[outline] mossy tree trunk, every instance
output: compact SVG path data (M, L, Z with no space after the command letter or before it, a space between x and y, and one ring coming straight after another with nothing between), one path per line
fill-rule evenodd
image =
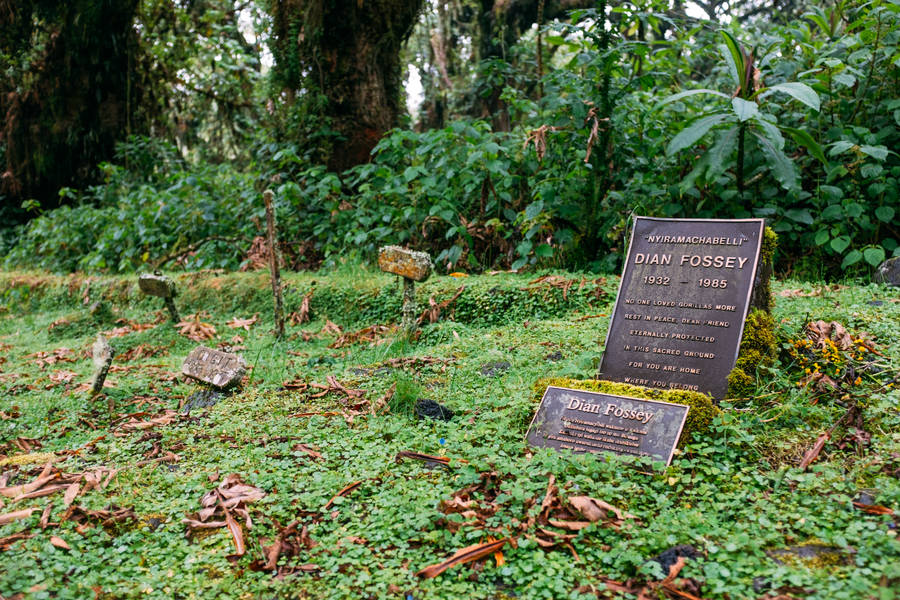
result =
M288 98L303 97L307 103L315 92L324 100L321 110L330 122L330 126L340 137L335 142L330 153L329 168L339 171L368 161L372 149L386 131L397 125L401 109L402 88L400 54L401 47L410 34L424 0L273 0L272 7L275 23L276 81L285 88Z
M0 134L0 146L5 146L5 164L0 182L0 193L6 196L8 205L17 206L24 200L35 198L46 208L59 205L58 188L65 186L77 186L91 181L97 164L112 157L116 141L122 139L130 124L129 114L135 104L130 84L129 54L137 37L132 26L139 0L72 0L65 2L50 0L0 0L0 64L8 75L0 80L0 113L4 117ZM16 219L25 215L6 213L3 218Z

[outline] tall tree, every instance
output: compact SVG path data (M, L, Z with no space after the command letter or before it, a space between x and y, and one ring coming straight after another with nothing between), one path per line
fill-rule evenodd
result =
M5 75L0 81L0 148L5 154L5 168L0 181L0 194L6 197L6 204L16 206L26 199L37 198L46 206L55 206L59 200L57 191L61 186L74 185L89 179L98 162L111 158L115 143L131 125L130 117L135 100L129 77L135 33L132 24L139 0L0 0L0 64ZM7 212L6 218L20 216Z
M400 51L415 22L424 0L272 0L275 39L273 50L276 62L275 82L289 102L315 103L316 96L322 100L320 107L330 127L337 135L330 152L329 168L342 170L367 161L371 150L386 131L397 125L401 107L402 89Z

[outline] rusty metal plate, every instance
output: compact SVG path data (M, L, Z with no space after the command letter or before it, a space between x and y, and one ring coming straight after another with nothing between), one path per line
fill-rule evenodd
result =
M689 409L686 405L548 386L526 436L527 441L531 446L571 450L576 453L591 452L610 452L623 455L649 456L669 464L683 428Z
M648 387L700 391L720 400L727 394L727 378L736 361L756 272L764 226L764 219L730 220L635 218L622 279L610 323L599 378Z

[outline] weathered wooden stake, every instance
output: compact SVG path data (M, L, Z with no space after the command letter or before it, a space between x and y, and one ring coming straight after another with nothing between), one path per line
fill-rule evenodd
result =
M267 227L267 240L270 251L269 256L271 279L274 301L275 329L277 338L282 338L284 334L283 299L280 281L279 260L279 253L277 242L276 217L273 199L274 193L270 190L265 190L263 194L265 203Z

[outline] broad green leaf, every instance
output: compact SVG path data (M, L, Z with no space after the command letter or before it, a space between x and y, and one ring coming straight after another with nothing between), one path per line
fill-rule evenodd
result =
M857 218L861 216L865 211L864 205L858 203L854 203L846 204L845 209L846 214L851 218Z
M736 148L739 129L739 126L732 126L721 134L712 148L708 151L704 157L708 164L706 175L707 181L712 181L719 177L732 163L730 158Z
M669 144L666 151L667 155L670 156L685 148L690 147L706 134L710 129L724 120L728 116L720 113L707 116L699 119L695 121L676 135Z
M543 209L544 205L543 200L538 200L528 205L525 210L525 219L532 220L538 216Z
M875 214L877 218L881 221L886 223L890 223L893 219L895 215L895 209L889 206L881 206L875 209Z
M829 246L838 254L842 254L845 249L849 246L851 241L849 236L843 235L832 239L831 240Z
M814 238L814 242L817 246L821 246L828 242L830 237L829 231L826 229L820 229L816 234Z
M766 96L773 92L780 92L785 93L805 104L814 110L820 111L820 100L818 95L812 88L805 84L797 82L787 82L769 86L762 96Z
M551 246L545 243L539 245L535 250L535 256L542 258L548 258L553 256L553 250Z
M755 101L749 101L738 97L732 98L732 106L736 115L741 122L743 122L755 116L759 113L758 106Z
M794 190L799 188L799 175L793 161L784 154L783 150L777 148L766 137L755 132L753 133L759 143L759 146L766 160L776 179L785 189Z
M763 135L770 140L775 147L784 150L785 141L778 127L773 123L763 117L762 112L753 119L759 127Z
M839 204L831 204L824 209L820 215L820 218L824 220L835 220L843 218L843 207Z
M728 99L730 96L715 90L703 88L704 89L699 89L689 90L671 95L665 98L651 109L654 111L669 103L677 101L683 98L699 94L711 94Z
M871 266L876 267L885 260L885 250L881 247L876 246L867 248L863 251L863 255L866 262L870 264Z
M797 222L808 225L812 225L814 221L812 216L808 209L790 209L785 212L785 216L790 219Z
M803 130L789 127L782 127L782 130L786 132L799 145L807 149L810 155L817 159L827 168L828 162L825 156L823 149L809 133Z
M850 149L854 148L855 144L851 142L845 140L841 140L832 144L828 152L829 155L834 156L841 153L845 152Z
M885 146L880 146L863 145L859 147L860 152L861 152L876 159L876 160L883 161L887 158L889 151Z
M861 260L863 256L859 250L853 250L847 254L842 261L841 268L844 269L855 264Z

